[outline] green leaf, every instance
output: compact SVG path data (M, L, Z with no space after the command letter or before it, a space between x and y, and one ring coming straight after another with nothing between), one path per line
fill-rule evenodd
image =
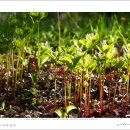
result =
M56 60L57 57L55 55L48 53L47 53L51 59Z
M60 118L63 118L64 116L64 112L59 108L60 109L56 109L55 112Z
M114 58L115 54L116 56L117 50L115 47L111 46L110 45L110 50L107 52L106 56L109 60L110 59Z
M31 55L32 53L32 49L30 47L26 47L25 45L24 50L25 52Z
M23 66L27 66L28 64L28 60L27 59L23 59L22 57L22 62Z
M18 20L15 18L14 18L9 22L12 24L17 24Z
M20 35L23 35L23 30L20 28L16 28L15 30L15 34L16 33Z
M62 53L63 49L62 51L62 47L59 46L58 49L58 53Z
M47 13L45 12L30 12L30 15L34 17L36 21L37 19L38 21L43 19L43 18L47 16Z
M31 12L29 13L33 16L38 16L39 12Z
M60 57L59 60L70 67L72 67L73 63L73 62L71 58L67 56L62 56L64 57Z
M101 68L97 68L97 73L100 75L104 74L103 73L103 69Z
M111 52L108 52L106 55L107 60L108 59L112 59L113 55Z
M70 105L66 107L65 110L67 114L71 111L75 109L77 109L77 107L72 105Z
M89 70L94 70L97 65L97 63L93 61L90 65L89 68Z
M29 77L31 78L32 82L32 83L36 83L38 80L38 75L34 73L29 73Z
M130 58L130 54L128 53L127 52L126 56L129 60Z
M76 47L73 45L68 48L67 49L67 53L71 54L72 55L75 53Z
M47 14L46 12L40 12L39 15L39 19L41 20L48 15Z
M79 42L79 44L84 45L86 41L84 40L86 39L80 39Z
M83 55L78 55L80 56L76 56L73 60L73 67L77 67L76 66L79 62Z
M102 49L98 46L96 44L97 49L101 52L102 52Z
M40 55L42 55L47 54L47 55L51 53L51 49L48 45L47 47L43 47L41 50Z
M39 67L41 67L43 63L45 63L49 58L49 56L45 55L41 55L40 58L39 63Z
M124 63L124 61L123 60L119 60L119 62L117 64L117 68L120 69L123 67Z
M125 74L122 75L122 80L125 82L127 82L129 78L129 76Z
M3 101L2 104L2 108L5 109L5 101Z
M105 43L103 43L102 46L103 52L107 52L109 49L109 45L108 45Z
M85 46L88 50L90 48L92 44L92 40L90 40L86 42Z
M84 66L87 67L88 67L92 64L93 60L92 56L88 54L84 56Z
M25 27L23 32L24 36L30 35L32 31L32 28L28 27Z
M128 43L127 46L129 53L130 51L130 43Z
M3 58L1 54L0 55L0 62L4 61L3 60Z
M99 34L95 34L93 37L93 40L98 40L99 38Z
M24 45L24 40L19 39L15 41L15 44L19 49L24 48L25 50Z

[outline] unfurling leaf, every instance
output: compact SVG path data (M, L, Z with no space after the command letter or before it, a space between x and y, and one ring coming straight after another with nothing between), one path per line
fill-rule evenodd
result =
M60 118L63 118L64 116L64 112L59 108L60 109L56 109L55 112Z
M77 109L77 107L72 105L68 106L65 108L67 114L71 111L75 109Z

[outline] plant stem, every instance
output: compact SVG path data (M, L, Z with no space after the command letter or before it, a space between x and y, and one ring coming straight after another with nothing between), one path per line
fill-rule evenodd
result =
M112 105L112 110L113 112L115 100L117 87L118 85L118 81L116 81L116 85L114 91L114 95Z
M64 88L65 96L64 94L65 98L64 101L65 99L65 109L67 105L67 100L66 96L67 98L66 86L66 74L64 72Z
M56 108L56 92L57 88L56 79L55 77L54 88L55 86L54 97L54 104Z
M85 111L84 109L85 113L85 118L87 115L87 91L88 91L86 86L85 91Z
M85 111L84 109L85 113L85 117L87 117L89 115L88 110L88 106L89 102L88 104L89 100L89 87L88 80L90 79L86 79L85 90ZM88 76L88 69L86 69L86 73Z
M12 61L12 86L14 86L14 53L12 48L12 59L11 57Z
M89 81L90 79L90 84L88 86L88 112L87 112L89 116L90 114L90 106L91 94L90 95L91 87L91 81L92 77L92 73L91 71L90 77Z
M81 74L80 83L80 89L79 87L80 91L80 95L79 93L80 99L80 107L82 107L82 90L84 83L84 79L83 74Z
M124 94L125 96L124 92L124 88L122 89L123 93L122 91L122 98L123 96L122 101L122 111L124 108Z
M77 97L76 97L78 105L80 104L80 79L77 79ZM80 107L81 109L81 104Z
M100 111L102 114L103 108L103 81L101 80L103 80L101 75L100 77L99 75L100 83Z
M19 61L20 59L18 54L18 56L16 68L15 81L14 90L13 88L14 92L14 100L15 98L15 94L17 81L19 76L18 77L19 71Z
M108 108L110 111L110 105L111 93L111 82L108 89Z
M22 63L21 65L21 73L20 77L22 80L23 74L23 68L24 70L23 66L24 67ZM23 56L22 56L24 60L25 56L23 52ZM23 61L22 60L22 62L23 62Z
M78 75L76 73L75 78L75 94L76 96L74 97L75 99L75 105L77 106L77 91L78 87L77 88L78 84L77 86L78 82Z
M7 73L6 71L7 75L7 79L5 80L7 80L6 87L6 95L8 98L8 92L9 82L9 78L10 66L10 62L9 53L7 56L7 62L6 60L7 64Z
M124 112L125 114L127 112L127 108L129 100L129 76L130 72L129 63L128 61L128 76L126 88L126 102Z
M110 106L111 94L112 83L111 79L112 81L111 74L111 70L112 72L111 67L111 61L110 64L110 74L109 72L110 81L108 89L108 108L110 111Z
M67 98L69 102L67 103L70 105L71 93L71 82L67 81L67 91L68 95L67 93L68 97L69 98Z
M40 35L39 30L39 20L38 23L38 37L37 42L39 43L40 36L39 33Z

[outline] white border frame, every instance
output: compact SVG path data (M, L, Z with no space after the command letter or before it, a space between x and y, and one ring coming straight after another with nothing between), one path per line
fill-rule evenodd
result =
M13 1L7 0L9 1L0 1L0 12L130 12L130 1L104 1L106 0L98 1L92 1L94 0L88 1L66 1L62 0L56 1L30 1Z
M9 1L4 0L6 1L0 1L0 12L130 12L130 1L121 1L111 0L107 1L103 0L99 1L95 0L83 1L84 0L79 1L69 0L65 1L61 0L56 1L52 0L40 1L20 1L15 1L7 0ZM17 130L27 129L34 130L42 130L55 130L63 130L67 129L80 130L93 130L97 129L104 130L111 130L109 129L118 130L123 130L128 129L130 130L130 119L128 118L117 118L119 119L113 118L107 118L109 119L103 118L98 119L96 118L82 119L76 118L78 119L49 119L43 118L45 119L34 118L30 119L20 118L21 119L13 118L0 118L0 130Z
M0 130L130 130L130 119L128 118L92 118L0 118Z

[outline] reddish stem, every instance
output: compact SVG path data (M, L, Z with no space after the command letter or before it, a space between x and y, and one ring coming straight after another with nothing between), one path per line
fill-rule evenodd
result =
M88 111L87 114L90 115L90 92L89 91L90 91L88 87Z
M110 111L110 105L111 93L110 95L111 91L109 87L108 94L108 108ZM110 84L110 86L111 86L111 85Z
M101 114L103 110L103 86L102 82L101 77L99 77L100 79L100 110Z

